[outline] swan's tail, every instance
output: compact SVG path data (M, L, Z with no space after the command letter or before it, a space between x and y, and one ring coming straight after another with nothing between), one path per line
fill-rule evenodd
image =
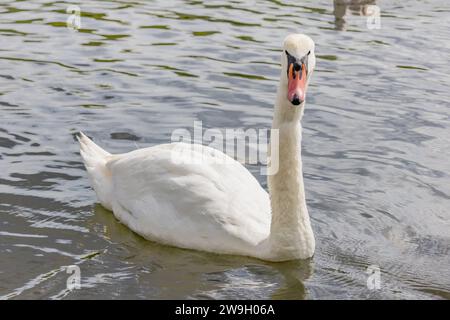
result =
M112 186L111 173L106 166L107 161L111 154L102 149L86 136L81 131L77 137L80 144L80 155L81 155L89 176L91 184L97 195L97 197L101 204L107 209L112 210L112 206L111 202L112 198Z

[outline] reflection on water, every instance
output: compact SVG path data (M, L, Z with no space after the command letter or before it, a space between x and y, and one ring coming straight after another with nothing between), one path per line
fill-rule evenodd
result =
M345 30L347 26L347 21L346 23L345 17L349 11L354 15L361 16L365 17L370 16L374 13L370 11L370 6L376 5L376 0L333 0L334 8L335 24L337 30Z
M131 232L114 218L109 211L103 209L100 205L96 205L94 209L95 214L87 222L92 231L100 234L111 243L98 259L113 259L119 261L125 261L133 266L134 272L129 271L136 276L140 286L154 287L155 293L154 298L173 298L183 296L194 298L223 298L235 295L239 298L245 298L249 295L255 295L254 288L264 288L264 292L258 293L255 297L277 298L282 299L287 298L302 299L306 296L303 281L312 274L312 261L302 261L283 263L267 263L251 258L218 255L174 248L147 241ZM138 272L145 269L149 272ZM130 293L123 294L131 297Z
M450 7L446 1L395 3L368 1L214 1L91 1L81 4L81 28L77 33L66 28L66 3L54 1L5 1L0 4L0 169L0 298L20 299L37 298L132 298L149 299L172 298L269 298L273 299L380 298L450 298L449 218L450 190L448 91L450 70L443 49L448 48ZM194 120L202 120L204 128L268 128L271 124L272 110L279 73L279 47L284 36L291 32L305 32L315 39L318 60L304 119L303 156L308 205L317 239L317 252L312 260L276 264L243 257L223 256L168 247L146 241L128 230L97 204L83 168L74 135L82 129L110 152L122 152L169 141L173 129L192 128ZM77 265L81 268L82 290L67 291L67 265ZM381 290L368 290L366 268L374 264L381 268ZM381 29L368 29L365 18L369 5L381 6ZM249 167L265 188L267 184L256 166Z

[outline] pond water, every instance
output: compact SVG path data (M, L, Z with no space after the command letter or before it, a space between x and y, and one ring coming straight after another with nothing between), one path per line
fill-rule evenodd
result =
M450 6L447 0L423 1L335 1L241 1L141 1L31 1L1 0L0 11L0 299L115 299L214 298L271 299L450 299L450 96L449 92ZM307 33L316 43L317 67L310 86L303 124L303 158L307 200L317 243L316 255L308 261L269 263L244 257L224 256L174 248L148 242L130 231L97 203L79 155L75 134L81 129L111 153L119 153L170 141L172 131L179 128L192 128L194 121L202 121L204 128L270 128L279 72L280 46L285 35L295 32ZM66 290L67 265L80 266L82 289ZM77 32L66 28L68 6L78 4L81 10L81 29ZM369 289L367 267L380 269L379 289ZM265 188L265 177L260 175L258 166L248 166ZM370 14L379 7L380 19Z

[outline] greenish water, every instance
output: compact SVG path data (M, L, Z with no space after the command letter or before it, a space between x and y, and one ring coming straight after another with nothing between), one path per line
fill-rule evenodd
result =
M449 73L450 6L447 1L357 1L380 6L380 29L368 29L366 4L335 4L330 1L86 1L78 2L1 0L0 11L0 297L14 299L92 299L231 298L254 299L346 299L357 298L384 299L450 299L450 159ZM111 213L97 205L79 155L74 136L81 129L110 152L123 152L170 141L172 130L192 127L195 120L202 120L204 128L269 128L279 71L280 42L288 33L304 32L316 41L317 67L310 87L303 125L303 157L307 200L317 241L317 252L312 260L275 264L242 257L222 256L168 247L145 241L116 221ZM67 8L71 3L81 6L81 28L78 33L66 28ZM82 289L70 291L66 289L66 265L80 266ZM366 268L375 264L381 269L380 290L368 290ZM263 185L267 186L257 166L248 166Z

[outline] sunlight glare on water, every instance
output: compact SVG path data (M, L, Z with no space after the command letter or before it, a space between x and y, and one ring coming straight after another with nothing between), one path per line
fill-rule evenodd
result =
M208 299L341 299L360 298L383 299L450 299L450 194L449 69L450 9L449 1L355 1L361 4L346 5L352 1L243 1L81 1L81 29L77 32L66 28L68 2L41 0L22 1L1 0L0 11L0 298L19 299L135 298L142 299L185 298ZM97 204L79 154L74 136L81 129L109 152L119 153L170 141L172 130L192 127L194 121L202 121L205 128L270 128L279 73L280 47L284 36L295 31L310 35L316 43L317 67L309 89L303 125L303 155L306 195L318 247L312 260L273 264L243 257L223 256L168 247L144 240L119 223L109 212ZM66 290L66 265L80 266L82 290ZM378 265L381 271L380 290L367 289L367 266ZM380 5L380 28L367 27L367 5ZM265 188L266 183L257 166L248 167Z

